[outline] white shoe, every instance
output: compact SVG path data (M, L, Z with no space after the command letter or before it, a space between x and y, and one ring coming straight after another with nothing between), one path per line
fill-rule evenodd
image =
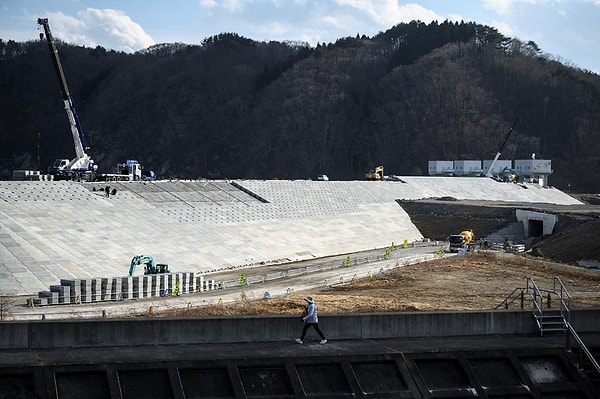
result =
M303 342L300 338L296 338L295 341L296 342L299 344L303 344Z
M328 342L327 339L324 339L320 341L320 344L326 344Z

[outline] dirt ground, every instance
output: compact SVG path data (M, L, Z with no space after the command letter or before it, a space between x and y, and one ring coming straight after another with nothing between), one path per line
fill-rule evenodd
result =
M237 315L300 314L304 305L303 297L310 294L317 302L320 314L419 311L487 310L495 308L515 289L527 287L527 278L532 278L540 289L553 289L553 277L559 277L571 295L570 308L600 307L600 272L566 265L541 264L531 259L516 257L501 259L491 252L480 252L460 258L453 256L399 268L386 275L363 280L353 284L298 293L292 297L266 299L247 301L243 292L238 303L230 305L218 305L182 310L160 315L183 317L215 315ZM510 308L518 308L520 303L514 303Z

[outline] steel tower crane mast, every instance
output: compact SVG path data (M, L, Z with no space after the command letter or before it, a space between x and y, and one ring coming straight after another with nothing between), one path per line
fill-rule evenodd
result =
M48 22L48 18L38 18L37 23L43 26L52 61L59 83L65 108L70 125L75 148L76 157L69 162L68 160L56 160L53 169L53 174L70 179L74 178L81 179L85 174L88 178L93 175L96 168L93 161L86 152L87 148L85 138L74 103L69 91L58 53Z

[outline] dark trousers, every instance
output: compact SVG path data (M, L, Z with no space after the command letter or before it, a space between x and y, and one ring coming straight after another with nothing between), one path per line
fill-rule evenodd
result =
M305 337L307 332L310 327L314 327L315 331L318 333L322 340L326 339L325 338L324 334L323 334L318 325L318 323L309 323L305 322L302 332L301 338L299 339L304 340Z

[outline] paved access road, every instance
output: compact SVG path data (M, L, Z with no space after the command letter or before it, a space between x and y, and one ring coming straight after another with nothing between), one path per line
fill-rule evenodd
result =
M354 280L366 278L388 272L392 269L433 259L445 246L445 242L429 242L409 245L405 248L399 247L394 250L388 250L386 259L386 249L376 249L368 251L297 262L240 269L206 275L204 279L214 279L217 284L226 288L173 297L136 299L121 301L47 306L30 308L20 303L11 308L11 317L16 320L63 319L78 318L121 317L139 316L154 312L200 306L233 303L241 299L242 294L249 300L263 299L266 295L272 298L281 297L295 293L305 293L315 288L350 283ZM240 287L240 278L243 273L244 281ZM455 256L447 253L443 256ZM350 261L346 267L348 257Z

